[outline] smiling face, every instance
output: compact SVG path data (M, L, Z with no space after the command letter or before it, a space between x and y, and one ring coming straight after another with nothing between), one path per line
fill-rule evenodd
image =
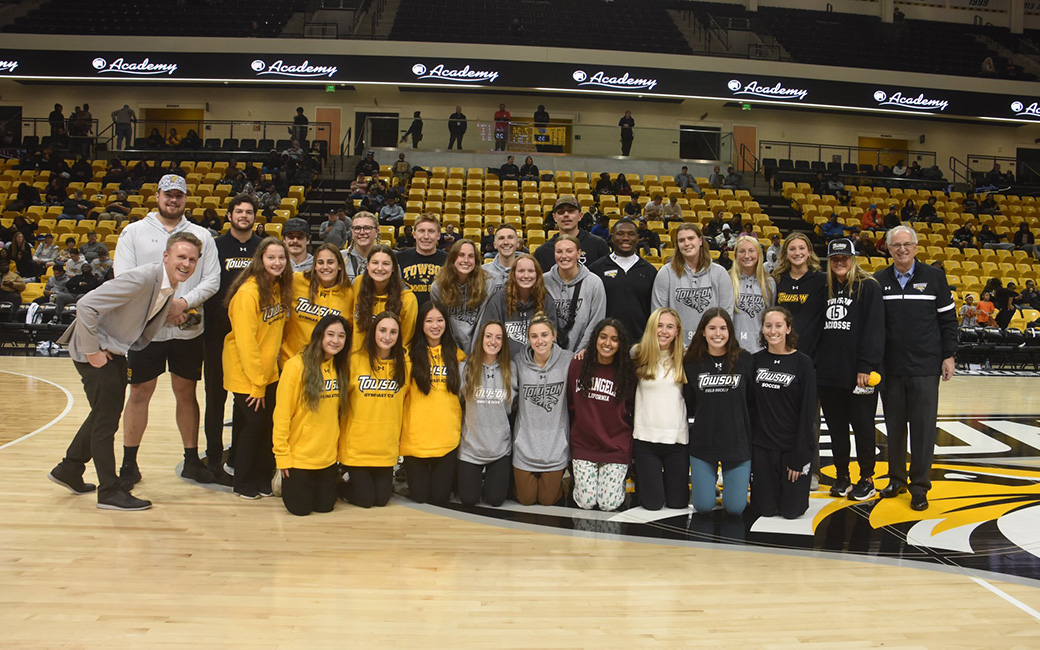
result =
M888 245L890 253L894 261L896 269L906 273L912 267L916 253L917 245L913 240L913 236L909 233L904 231L899 231L892 235Z
M597 359L600 364L606 365L611 364L619 349L620 344L618 331L613 326L607 325L599 332L596 342Z
M326 360L330 359L341 351L346 344L346 332L342 324L338 322L334 322L325 330L322 340L322 349Z
M759 258L759 248L758 244L745 237L740 239L736 245L736 260L740 270L743 275L750 276L756 274Z
M502 349L504 333L502 327L497 324L490 324L485 328L482 340L482 347L485 363L489 363L493 361Z
M515 230L504 228L495 234L494 239L494 247L502 257L511 258L515 253L518 247L518 236Z
M615 225L614 231L612 235L612 241L615 253L620 256L625 257L631 256L635 253L638 242L638 235L636 227L632 224L628 223L620 223Z
M384 287L390 278L393 272L393 262L389 254L382 252L375 252L369 259L365 271L378 287Z
M272 244L265 249L261 258L265 270L271 277L279 277L285 269L287 262L285 252L282 246Z
M721 317L716 316L710 320L705 327L704 331L704 335L707 341L709 353L715 356L721 356L725 354L730 335L728 326L725 320Z
M578 263L580 253L578 248L573 241L561 240L556 241L555 248L555 259L560 271L569 272L575 269Z
M354 241L356 247L364 251L369 249L375 241L378 229L375 222L371 217L365 216L359 217L355 216L351 229Z
M678 231L677 236L677 246L685 261L692 266L696 266L699 260L703 240L693 229L686 229Z
M786 254L788 260L793 270L804 270L808 268L809 254L810 250L806 241L799 238L790 240L787 245Z
M329 288L335 285L340 277L341 267L337 258L331 251L326 249L319 251L314 260L314 271L317 275L319 283L323 288Z
M548 357L551 352L552 346L556 336L548 325L543 323L539 323L530 327L528 336L530 345L534 352L535 357L541 359Z
M537 272L535 268L535 261L525 258L517 261L514 267L514 275L517 286L523 291L530 291L535 285L537 281Z
M426 336L428 344L432 346L440 345L441 339L445 331L446 325L445 317L440 310L433 308L425 316L422 327L423 334Z
M199 249L194 245L187 242L175 242L168 251L164 251L163 261L167 275L174 287L185 281L194 273L199 259Z
M179 221L184 212L186 203L186 194L180 190L175 189L173 190L158 190L156 196L158 213L162 218L173 221Z
M672 344L679 332L679 323L673 315L669 313L661 313L659 319L656 332L657 339L661 350L668 350Z
M255 223L255 213L252 204L248 202L243 202L236 205L232 211L228 213L228 219L231 225L231 229L240 232L251 231Z
M779 311L769 311L763 319L762 334L771 353L781 353L787 351L787 336L791 333L792 329L787 322L783 313Z
M432 222L427 221L416 225L414 231L414 235L416 239L416 250L421 254L427 255L432 254L436 250L440 235L438 226Z
M380 320L375 326L375 340L377 348L378 356L385 359L389 356L399 337L399 324L392 318L387 317Z
M555 210L554 217L558 228L560 232L571 234L575 234L576 229L581 216L580 210L576 207L565 203Z
M852 257L843 255L835 255L828 258L828 264L832 273L840 282L844 282L848 276L852 266Z
M306 256L308 240L307 236L302 233L293 231L288 233L283 234L283 240L288 248L291 256L295 259L301 259Z
M460 246L456 259L453 264L458 280L465 281L476 267L476 253L475 246L469 243L465 243Z

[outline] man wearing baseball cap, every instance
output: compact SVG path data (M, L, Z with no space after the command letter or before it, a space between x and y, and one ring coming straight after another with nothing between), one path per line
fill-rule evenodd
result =
M572 235L578 238L581 245L581 252L580 261L587 266L598 259L609 255L609 248L603 239L579 228L578 225L582 215L578 202L574 195L560 195L554 205L553 214L559 233ZM541 266L543 272L547 272L555 263L554 245L559 235L555 235L535 250L534 256Z
M312 269L314 261L313 255L309 253L308 248L310 240L310 225L306 220L297 217L287 220L282 229L282 238L289 250L291 264L293 272L302 272Z
M216 247L209 231L185 219L187 187L184 177L172 174L161 176L156 193L157 209L141 220L130 224L121 232L113 262L113 271L116 277L134 268L161 260L170 234L189 231L203 243L196 272L179 284L171 298L165 324L145 348L128 352L127 360L130 391L123 417L124 455L120 475L121 484L127 491L142 478L137 462L138 449L148 423L148 408L159 376L169 368L176 404L176 420L186 453L181 476L201 483L212 483L215 478L198 456L199 408L196 396L196 384L201 379L204 354L202 304L219 289L220 269Z

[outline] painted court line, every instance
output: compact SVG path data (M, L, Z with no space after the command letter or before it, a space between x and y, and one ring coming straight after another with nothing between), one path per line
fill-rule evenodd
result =
M1022 602L985 580L975 577L970 578L975 582L1036 619L1040 622L1040 612Z
M35 376L4 370L0 370L3 373L27 378L43 382L56 387L65 394L67 401L65 408L59 415L49 422L34 431L0 446L0 451L32 437L46 430L65 417L72 407L73 403L73 396L66 388L54 382Z

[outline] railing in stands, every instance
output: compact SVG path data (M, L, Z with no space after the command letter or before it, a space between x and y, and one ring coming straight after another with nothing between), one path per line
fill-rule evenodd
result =
M345 167L346 161L350 156L350 150L347 146L347 142L352 142L352 127L348 127L339 145L339 149L340 155L334 159L330 165L330 169L333 179L336 180L339 174L345 175Z
M708 51L711 51L710 42L711 37L714 36L723 46L725 51L729 52L729 32L717 21L715 17L709 15L708 37L706 44Z
M737 162L739 171L744 172L748 170L753 171L753 175L756 183L760 169L760 160L745 143L741 143L738 152Z
M304 24L303 35L304 38L330 39L338 39L338 25L333 22L308 22Z
M971 178L973 171L967 163L958 159L951 155L949 159L948 164L952 177L953 183L964 183L969 185L973 185Z
M984 154L977 154L967 153L963 165L967 172L966 182L976 188L981 187L992 186L987 177L993 169L995 164L1000 164L1003 171L1010 171L1018 177L1017 165L1018 161L1016 157Z
M858 158L865 155L876 160L880 156L897 155L906 160L918 160L920 165L927 168L937 164L937 154L933 151L862 147L858 146L800 142L763 140L759 142L759 158L793 159L814 161L833 162L837 156L839 162L853 162L853 153Z

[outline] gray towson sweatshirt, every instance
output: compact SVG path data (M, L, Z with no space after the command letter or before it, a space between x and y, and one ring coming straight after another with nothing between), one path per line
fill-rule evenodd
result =
M565 469L569 460L569 414L565 389L570 362L573 357L571 353L554 344L549 359L544 368L537 365L533 359L533 351L529 346L513 358L513 366L518 382L518 411L514 434L513 466L518 469L533 472L545 472Z
M558 267L554 266L544 277L546 288L555 300L558 328L563 329L566 325L570 311L570 307L576 286L581 283L576 304L573 325L569 331L567 350L574 352L584 348L588 343L595 325L604 318L606 310L606 296L603 282L597 275L590 273L585 265L578 263L578 274L570 281L564 281L560 275Z
M458 285L460 297L460 304L455 307L448 307L448 318L452 334L458 347L468 355L471 351L472 341L478 318L483 305L472 308L467 307L469 283L465 285ZM441 288L438 282L431 284L430 295L431 299L439 304L441 303Z
M753 354L762 349L760 342L763 314L766 308L772 306L776 298L776 284L772 277L766 277L767 290L764 296L755 276L745 276L741 273L738 289L734 302L733 318L735 333L739 346Z
M498 320L503 322L509 342L511 356L517 355L527 347L529 322L535 314L535 306L533 300L518 303L517 310L511 315L507 315L505 287L499 287L486 301L479 318L476 332L485 323L491 320ZM546 315L558 327L558 320L556 315L555 302L547 291L544 300L544 311Z
M669 263L661 267L655 279L651 301L651 308L655 310L661 307L670 307L679 314L683 331L683 347L689 346L702 316L709 308L719 307L732 314L733 310L733 289L730 276L722 266L712 262L706 270L694 272L686 264L681 277L677 276Z
M510 454L512 439L509 417L517 401L517 378L514 372L511 377L510 398L506 400L506 393L501 370L497 361L490 365L482 363L476 355L465 363L479 363L482 367L481 383L477 388L473 399L465 402L458 456L458 460L484 466ZM463 368L463 391L465 391L465 372Z

